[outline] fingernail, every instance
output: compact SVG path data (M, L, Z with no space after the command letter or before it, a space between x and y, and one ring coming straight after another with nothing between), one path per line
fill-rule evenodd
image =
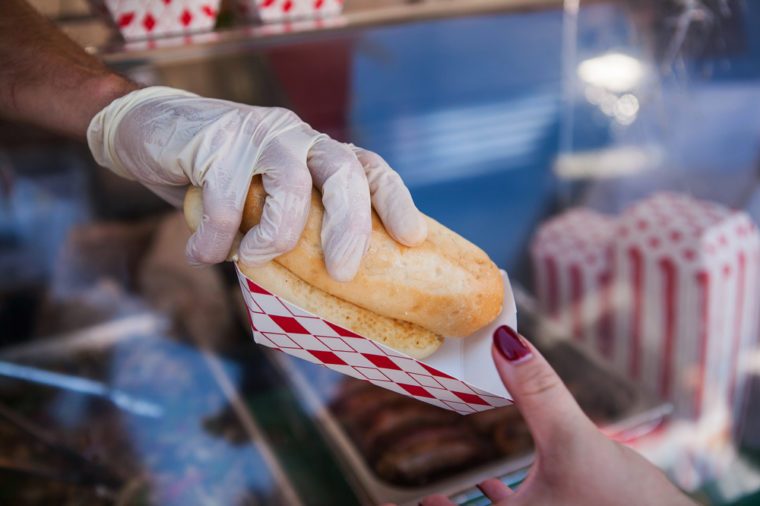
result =
M494 343L496 348L503 357L508 361L514 363L524 361L532 357L531 349L525 343L522 337L513 329L506 325L502 325L495 330L493 334Z

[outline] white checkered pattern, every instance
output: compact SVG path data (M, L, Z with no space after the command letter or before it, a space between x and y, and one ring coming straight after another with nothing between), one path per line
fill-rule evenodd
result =
M741 401L744 380L737 374L742 357L757 341L760 298L760 235L747 215L712 203L673 193L659 193L635 204L618 217L607 217L586 209L572 209L544 224L536 234L531 249L536 275L536 289L542 310L562 326L581 344L613 364L614 368L663 398L674 402L677 416L696 419L718 409L733 408Z
M125 39L130 40L157 37L172 34L186 34L210 30L214 27L221 0L91 0L95 7L96 11L101 11L104 2L114 22Z
M339 14L342 10L344 0L237 0L236 5L240 14L251 19L257 19L268 23L310 18L325 17Z
M246 277L238 270L239 281L247 308L254 339L258 343L308 361L323 365L340 373L368 381L376 385L461 414L469 414L507 405L510 401L477 388L408 356L361 336L312 314L268 292Z
M659 193L630 207L620 218L614 244L614 264L616 295L615 306L622 308L617 315L612 361L618 369L662 397L674 403L677 415L695 419L737 404L741 397L743 380L737 373L742 356L757 341L760 276L760 237L755 226L747 215L716 204L673 193Z
M544 313L550 316L572 336L577 344L603 356L608 356L610 348L612 317L608 293L611 280L612 254L612 239L614 235L616 219L585 208L573 208L541 225L534 237L531 246L531 256L534 268L534 277L538 303Z

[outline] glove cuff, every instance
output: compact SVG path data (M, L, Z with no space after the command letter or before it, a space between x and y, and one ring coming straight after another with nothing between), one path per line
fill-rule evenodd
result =
M100 165L109 169L118 175L131 180L135 179L120 161L114 149L114 138L123 117L135 108L147 101L159 98L182 97L197 97L197 95L186 91L169 87L157 86L152 86L133 91L113 101L94 116L87 129L87 143L96 162Z

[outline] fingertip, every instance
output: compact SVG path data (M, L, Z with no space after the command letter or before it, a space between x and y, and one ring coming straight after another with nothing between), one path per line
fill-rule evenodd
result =
M270 176L264 175L264 186L267 193L261 218L258 224L246 232L240 243L238 251L239 261L245 265L260 266L271 260L289 252L297 246L302 234L307 220L310 207L310 190L303 192L292 187L278 186L276 181Z
M336 281L343 283L347 283L352 281L356 276L358 270L351 270L343 268L337 268L333 267L331 268L328 264L327 270L330 277Z
M515 365L526 362L534 357L534 352L527 340L520 335L516 330L507 325L501 325L493 331L493 347L499 357L504 359L507 364Z
M367 248L368 240L356 236L351 237L343 237L341 241L335 246L328 246L324 248L325 264L327 270L330 277L339 282L350 282L355 278L359 270L363 256Z
M332 279L341 282L348 282L354 279L360 269L362 260L368 248L371 235L371 221L369 217L369 212L351 212L338 214L327 212L324 220L321 237L325 266Z
M401 220L392 227L392 234L397 241L406 246L413 247L418 246L426 240L428 232L427 222L418 210L415 217L411 219Z
M238 250L238 261L243 265L253 267L258 267L272 260L283 253L274 240L274 238L269 238L259 226L257 226L247 232L241 241Z
M199 266L219 263L225 260L227 254L220 245L226 243L223 240L216 244L209 244L205 241L205 237L212 234L208 231L203 232L203 224L188 240L185 250L186 257L189 264L195 266Z
M542 355L511 327L501 326L494 331L492 353L497 371L515 403L529 427L534 440L539 448L556 447L566 443L569 438L585 437L594 426L585 415L558 375Z

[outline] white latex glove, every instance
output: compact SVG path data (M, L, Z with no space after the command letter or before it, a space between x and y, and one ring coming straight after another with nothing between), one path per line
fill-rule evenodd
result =
M355 276L368 243L371 230L371 205L375 208L389 233L402 244L413 246L423 242L427 233L426 223L399 176L377 154L337 142L313 130L292 112L282 108L262 108L202 97L180 90L163 87L149 87L131 93L114 101L94 117L88 128L88 143L96 161L120 175L140 182L177 206L188 185L203 187L204 216L200 225L187 244L186 253L192 264L221 262L227 257L240 225L246 195L253 175L261 174L267 195L261 222L247 233L239 244L238 259L246 265L261 265L293 248L300 237L309 212L312 184L321 191L325 210L322 232L322 243L328 272L338 281L349 281Z

